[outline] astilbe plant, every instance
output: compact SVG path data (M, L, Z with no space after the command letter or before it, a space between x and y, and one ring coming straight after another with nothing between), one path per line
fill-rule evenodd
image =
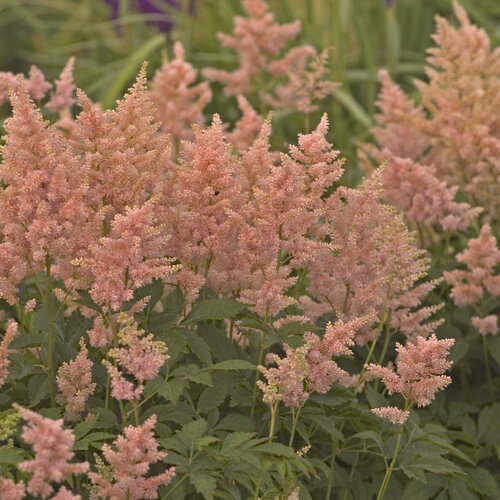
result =
M328 117L324 114L314 130L299 134L296 143L276 151L271 114L265 119L251 105L255 90L270 108L294 108L308 115L336 86L325 79L328 54L307 46L285 48L300 32L299 22L279 25L263 0L244 0L247 17L236 17L233 35L219 36L224 45L237 51L240 66L233 72L205 68L202 74L225 85L226 94L236 95L242 116L231 130L216 113L207 128L203 110L212 93L189 62L180 43L148 86L145 64L131 88L113 110L105 110L73 85L73 58L52 86L35 66L28 77L0 74L0 100L10 96L12 115L6 122L0 169L0 295L4 300L3 339L0 345L0 377L4 384L0 410L11 411L12 403L28 423L20 433L16 422L0 414L0 437L9 460L0 462L0 497L18 500L27 494L59 499L100 498L296 498L305 494L330 500L337 475L363 477L370 492L383 497L402 453L419 452L413 436L426 435L417 417L409 414L411 405L425 406L450 383L446 357L454 339L437 340L439 301L425 299L441 286L439 278L425 281L430 262L397 208L411 221L440 225L447 235L467 228L479 210L455 199L458 183L441 176L437 152L428 153L430 135L425 114L387 81L376 133L379 149L371 152L377 160L390 155L390 162L370 173L358 187L340 186L345 161L330 143ZM463 256L472 273L455 280L494 280L497 248L486 228L479 239L487 255L480 253L472 239ZM430 456L456 472L456 463L441 457L451 451L461 460L465 455L436 437ZM374 377L381 376L389 393L403 394L405 406L391 406ZM493 330L493 319L482 316L472 322L484 332ZM374 451L372 441L380 442L393 432L395 445ZM395 432L372 413L399 425ZM423 421L438 417L419 409ZM416 465L420 479L429 469ZM391 486L400 494L404 487L394 481ZM480 35L468 23L466 33ZM400 179L406 189L395 188Z

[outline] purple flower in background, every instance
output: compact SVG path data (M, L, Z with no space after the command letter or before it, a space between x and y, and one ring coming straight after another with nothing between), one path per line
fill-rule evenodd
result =
M166 18L166 9L162 8L159 4L165 4L165 6L169 6L177 9L181 9L181 4L176 0L137 0L136 7L145 14L158 14L162 16L162 20L154 21L154 25L155 23L161 31L166 32L171 30L174 24L172 20ZM119 12L119 0L104 0L111 6L113 13L113 17L117 19ZM194 2L190 3L194 5Z
M390 7L393 5L395 0L384 0L385 4L385 6L389 8Z

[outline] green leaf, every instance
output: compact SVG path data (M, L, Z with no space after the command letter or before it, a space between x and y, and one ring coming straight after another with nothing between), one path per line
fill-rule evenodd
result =
M253 432L233 432L235 433L228 434L224 440L223 445L222 443L221 453L226 454L237 449L241 447L243 443L247 442L253 439L255 435Z
M187 316L181 323L186 324L190 324L197 323L201 321L212 320L219 320L233 318L246 309L246 305L233 299L206 299L195 304L190 312Z
M87 290L78 290L79 300L78 298L78 303L84 306L97 311L101 313L101 307L97 304L94 301Z
M203 369L202 371L221 371L244 370L255 370L258 368L250 362L243 360L236 359L232 360L222 361L218 363L213 364L208 367Z
M229 380L220 380L211 387L206 388L199 398L197 408L199 413L205 414L214 409L219 407L227 397L230 385Z
M186 339L189 347L192 352L202 361L208 364L212 364L212 359L209 347L205 341L198 335L196 333L189 330L183 329L182 332Z
M463 470L451 461L439 456L433 455L423 457L419 457L414 460L412 464L414 466L420 466L421 469L438 474L453 474L451 475L460 474L465 474Z
M46 336L42 334L34 333L27 334L21 334L16 336L12 341L9 346L10 348L15 349L20 349L30 347L37 347L41 346Z
M75 437L76 440L79 440L87 434L94 428L96 427L97 422L97 418L94 418L87 420L76 425L73 430Z
M420 466L416 466L409 464L408 465L402 466L401 465L401 470L411 479L415 479L423 483L427 483L426 475L425 473Z
M500 498L500 492L496 483L495 479L489 471L482 467L477 466L475 467L464 467L464 471L467 473L466 481L469 486L478 493L496 498Z
M17 464L25 459L22 451L12 448L1 447L0 450L0 464L13 465Z
M216 478L205 472L190 473L190 481L194 486L197 492L203 495L206 500L213 500L217 483Z

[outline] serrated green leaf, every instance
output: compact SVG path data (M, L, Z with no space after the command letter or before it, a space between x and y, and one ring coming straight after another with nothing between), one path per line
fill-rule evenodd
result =
M9 347L13 349L20 349L30 347L40 347L45 339L45 335L41 334L31 333L29 334L20 334L15 337L10 344Z
M12 448L2 447L0 450L0 464L10 465L14 465L24 460L24 456L23 451Z
M500 492L496 483L495 479L489 471L482 467L477 466L475 467L466 467L463 468L467 475L465 482L475 491L480 494L489 496L495 498L500 498Z
M239 448L243 443L251 441L254 438L255 434L251 432L233 432L235 433L228 434L224 440L221 449L221 453L226 454L229 452Z
M203 369L202 371L221 371L244 370L255 370L258 368L250 362L243 360L236 359L234 360L228 360L213 364L208 367Z
M75 437L77 441L81 439L82 438L94 428L97 424L97 418L93 418L88 420L87 420L76 425L73 430Z
M411 464L401 466L401 470L411 479L415 479L423 483L426 483L427 481L426 475L423 469L419 466L415 466Z
M215 492L217 483L216 478L207 473L203 472L198 472L190 474L190 480L193 485L198 493L202 494L205 500L213 500Z
M192 309L186 317L181 323L186 324L190 324L197 323L201 321L212 320L218 320L234 318L239 314L246 309L246 305L233 299L206 299L195 304Z
M212 359L209 347L205 341L198 335L194 332L187 330L182 330L182 334L185 336L188 345L191 351L202 361L209 365L213 364L212 363Z

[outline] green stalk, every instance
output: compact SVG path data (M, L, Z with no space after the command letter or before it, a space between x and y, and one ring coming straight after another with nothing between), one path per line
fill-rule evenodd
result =
M49 389L51 404L52 408L56 406L55 393L55 384L54 361L55 344L53 326L53 319L51 315L49 300L50 300L51 288L51 266L49 253L46 254L46 276L47 278L45 294L46 309L48 326L48 356L47 360L48 368L48 373Z
M171 495L184 481L189 475L189 473L185 473L183 477L169 490L163 498L164 499L165 499Z
M399 425L397 439L395 448L392 460L388 468L386 468L386 472L382 483L377 496L377 500L381 500L383 499L388 486L393 471L395 467L396 462L399 456L399 449L401 444L401 440L404 428L404 423ZM410 399L410 394L406 398L404 411L408 411L411 407L412 403Z
M293 408L292 409L292 427L288 445L291 449L292 448L294 436L296 431L296 427L302 407L302 405L300 405L297 409Z
M257 395L257 388L258 390L257 382L259 379L259 372L257 369L255 376L254 384L253 388L252 401L250 417L252 418L254 417ZM258 362L257 366L262 365L264 356L264 352L265 334L266 333L262 332L262 339L260 344Z
M334 438L332 438L332 452L330 462L330 473L328 481L327 490L325 496L325 500L330 500L334 473L335 461L337 454L338 446L337 448L336 442Z
M386 295L384 301L383 309L380 321L374 338L370 347L370 349L364 363L357 383L354 390L355 395L361 385L364 373L365 373L367 364L369 363L373 355L374 349L379 337L383 327L386 321L388 316L387 311L388 302L390 293L391 283L389 283Z
M271 406L271 419L269 433L269 441L272 441L274 433L275 422L277 411L278 403L276 403Z
M484 360L485 364L488 383L489 390L491 399L493 400L494 395L493 394L493 388L491 370L489 358L489 355L486 342L486 339L484 335L481 335L482 341Z

